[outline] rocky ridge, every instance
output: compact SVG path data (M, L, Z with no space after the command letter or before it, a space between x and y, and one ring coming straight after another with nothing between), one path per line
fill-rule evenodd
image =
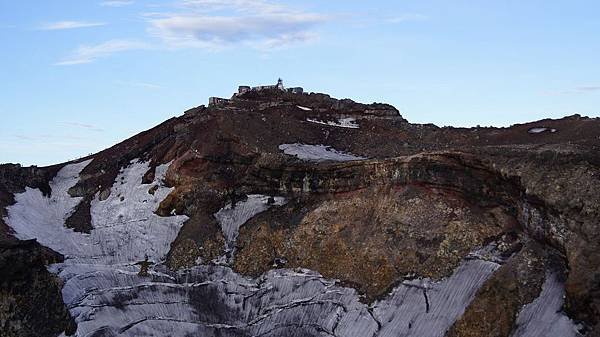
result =
M197 282L207 282L224 268L256 280L277 270L311 269L328 280L339 280L334 287L355 290L360 302L353 304L365 319L364 328L375 322L374 335L396 332L417 333L417 317L411 324L382 325L378 319L403 308L400 301L368 319L368 312L392 301L393 295L420 283L449 281L470 258L494 264L466 295L463 310L440 307L448 314L457 310L449 326L440 326L440 333L452 336L496 336L527 335L536 328L523 310L547 289L564 286L566 302L557 304L573 321L576 334L599 335L600 273L598 169L600 141L596 135L600 120L574 116L502 128L439 128L433 125L409 124L390 104L360 104L349 100L337 100L323 94L296 94L267 90L243 94L220 106L194 108L182 115L90 157L67 193L80 201L67 213L64 225L78 232L94 234L98 227L95 208L102 202L125 202L117 186L130 183L124 172L138 160L148 164L139 177L148 198L163 186L171 190L157 206L156 214L164 218L184 215L186 219L163 258L157 254L155 261L169 267L152 278L165 278L176 270L193 270ZM0 167L5 182L0 185L3 207L10 207L27 186L51 195L50 182L64 165L46 168ZM264 195L265 200L284 198L285 202L242 217L237 238L231 248L217 215L221 210L243 204L253 195ZM217 334L215 324L235 326L230 335L256 334L286 335L263 322L258 330L224 318L235 310L246 310L227 303L220 318L211 318L210 334ZM306 321L305 335L346 335L316 319ZM68 317L57 315L40 319L58 326L43 335L54 336L61 331L71 331ZM207 299L207 292L181 298L198 304ZM282 144L296 144L294 156L281 151ZM338 161L333 153L343 153L359 160ZM197 273L194 268L214 265L218 271ZM62 312L55 299L46 299L47 307ZM112 299L113 307L128 306L128 300ZM327 308L313 301L316 312L326 316ZM58 259L48 258L24 264L56 263ZM426 314L434 305L425 296ZM34 323L25 322L22 329L36 329ZM120 266L122 272L133 273L134 267ZM210 296L224 299L216 287ZM8 227L3 236L15 243ZM68 262L59 276L74 268ZM56 290L46 289L39 293L58 295ZM80 329L88 322L77 316ZM31 242L19 249L34 250ZM2 216L11 227L10 213ZM67 277L62 280L72 285L74 280ZM134 284L143 280L120 280ZM207 320L190 316L191 321ZM16 322L10 316L4 322Z

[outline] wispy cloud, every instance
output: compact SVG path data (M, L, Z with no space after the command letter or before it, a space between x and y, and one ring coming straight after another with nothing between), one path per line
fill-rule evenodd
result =
M591 92L600 91L600 86L580 86L576 88L576 91L581 92Z
M13 134L12 137L20 141L35 142L44 142L60 140L85 140L85 138L83 137L72 135L55 135L47 134L35 135L17 134Z
M244 13L266 13L289 12L290 10L286 6L266 0L182 0L181 5L189 9L192 9L197 11L212 12L225 10L228 11L234 11Z
M90 63L100 58L107 57L115 53L134 50L148 49L152 48L147 43L139 41L129 40L111 40L106 42L94 45L83 45L79 47L64 59L55 65L72 65Z
M551 91L547 91L543 92L544 95L549 96L559 96L564 95L581 94L597 92L600 92L600 85L584 85L582 86L578 86L572 89L565 90Z
M330 18L324 15L300 10L266 0L180 0L170 7L171 11L166 10L161 12L144 14L147 24L152 43L136 40L116 39L93 45L84 45L80 46L56 65L72 65L90 63L100 58L106 57L120 52L145 49L202 48L217 50L230 47L241 46L270 50L304 43L318 39L318 34L314 29L319 25L327 22ZM100 4L107 6L118 6L128 4L133 1L105 1Z
M13 137L19 140L28 141L37 140L35 139L37 138L22 134L14 134Z
M105 131L105 130L96 126L91 124L81 123L82 122L66 121L68 122L63 122L62 124L67 126L80 128L88 130L97 132L101 132Z
M150 29L151 34L159 38L170 47L195 47L216 49L238 45L243 45L261 48L281 47L314 40L318 35L311 30L329 18L324 15L295 10L283 5L261 0L186 0L179 4L184 7L185 11L177 13L154 13L149 17Z
M122 7L130 5L134 3L134 1L122 0L115 0L111 1L104 1L100 3L100 6L109 7Z
M98 22L76 21L57 21L59 22L54 22L43 24L38 28L41 30L62 30L82 28L103 26L107 24L103 22Z
M413 13L407 13L409 14L404 14L391 17L385 20L388 23L394 24L408 22L424 21L429 19L429 17L425 15Z

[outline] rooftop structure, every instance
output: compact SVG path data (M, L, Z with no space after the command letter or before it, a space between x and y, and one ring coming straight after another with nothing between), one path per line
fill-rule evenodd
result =
M227 103L231 100L225 98L215 97L210 97L209 100L209 107L213 107L218 105L222 105Z
M237 92L232 96L236 97L244 94L251 91L274 90L278 90L295 94L302 94L304 91L302 87L285 88L283 81L280 77L275 85L263 85L251 87L246 85L240 85ZM209 97L209 106L213 106L222 105L227 103L231 100L225 98L215 97Z
M258 91L270 89L275 89L292 93L300 94L304 92L302 87L295 87L286 89L284 85L283 81L280 77L275 85L263 85L251 87L247 86L239 86L237 95L240 95L245 93L249 91Z
M242 94L247 92L251 90L251 87L249 86L239 86L238 89L238 94Z
M259 91L267 89L276 89L284 91L285 89L284 85L283 84L283 80L280 78L279 77L277 84L273 85L264 85L252 87L251 91L252 90L255 91Z

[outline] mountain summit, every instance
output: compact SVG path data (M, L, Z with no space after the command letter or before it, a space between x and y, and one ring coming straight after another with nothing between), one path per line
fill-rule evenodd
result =
M599 120L575 115L556 120L549 119L503 128L457 128L408 123L393 106L381 103L363 104L297 88L285 89L281 80L277 85L257 87L241 86L231 98L211 98L208 106L199 106L110 148L80 160L47 167L0 166L0 294L1 336L380 336L597 336L600 332L600 228Z

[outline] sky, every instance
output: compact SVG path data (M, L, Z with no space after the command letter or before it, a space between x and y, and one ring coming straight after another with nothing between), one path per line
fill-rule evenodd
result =
M239 85L273 84L280 76L288 86L302 86L307 90L366 103L381 102L393 104L409 122L459 126L504 126L546 118L558 118L576 113L592 117L600 116L600 1L492 0L297 1L243 0L18 0L0 0L0 161L42 166L62 162L100 151L195 106L206 104L209 96L229 97Z

